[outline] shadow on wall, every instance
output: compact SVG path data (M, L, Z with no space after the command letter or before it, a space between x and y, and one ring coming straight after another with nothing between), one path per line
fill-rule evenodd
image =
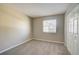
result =
M15 9L12 9L12 7L3 5L0 5L0 16L1 14L0 19L0 51L1 51L10 47L18 44L30 39L31 31L30 23L31 25L30 21L30 18L29 18L25 15L19 12Z

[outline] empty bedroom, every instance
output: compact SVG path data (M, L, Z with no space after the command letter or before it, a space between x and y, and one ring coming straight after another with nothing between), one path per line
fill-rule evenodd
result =
M0 3L0 55L79 55L79 30L78 32L79 28L79 3Z

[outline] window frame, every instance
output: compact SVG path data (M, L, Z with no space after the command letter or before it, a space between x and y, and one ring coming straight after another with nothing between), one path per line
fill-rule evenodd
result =
M43 31L44 33L56 33L57 32L57 20L56 19L43 20L43 27L42 28L43 28ZM55 27L52 27L54 29L51 31L48 29L48 31L46 31L44 30L45 26L44 23L45 21L48 21L50 23L50 21L54 21L53 24L51 25L50 27L47 26L49 29L51 26L55 26ZM55 24L54 23L55 22ZM49 24L48 24L49 25ZM54 25L53 24L54 24Z

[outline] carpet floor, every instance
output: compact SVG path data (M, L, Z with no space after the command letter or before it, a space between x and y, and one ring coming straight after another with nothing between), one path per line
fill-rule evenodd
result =
M0 54L1 55L69 55L69 53L65 46L63 45L65 44L60 44L48 42L36 40L32 40L28 42L18 46L5 52Z

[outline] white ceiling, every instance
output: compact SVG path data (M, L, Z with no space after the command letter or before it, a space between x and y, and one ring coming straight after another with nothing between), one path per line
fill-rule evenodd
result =
M31 3L27 3L23 4L19 3L20 4L16 3L18 4L7 4L13 7L15 7L22 12L31 17L38 17L52 15L61 14L65 13L67 9L70 4L68 3L35 3L37 4Z

